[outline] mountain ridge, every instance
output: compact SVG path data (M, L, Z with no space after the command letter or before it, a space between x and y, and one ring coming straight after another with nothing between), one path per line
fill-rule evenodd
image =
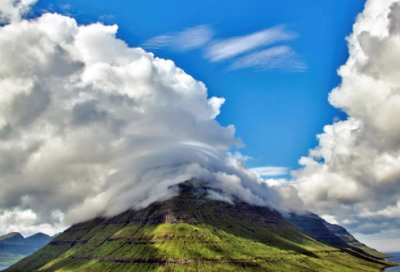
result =
M343 227L337 224L332 224L327 221L316 214L308 211L303 211L299 213L292 212L285 218L297 227L310 235L318 240L334 245L341 247L345 244L351 246L355 250L359 250L370 256L380 259L390 257L389 255L379 252L375 249L371 248L364 244L360 242L353 236Z
M378 271L392 264L353 250L349 247L334 247L317 240L288 221L276 210L266 207L252 206L236 199L231 203L209 198L209 191L221 192L204 183L191 180L177 185L180 194L166 201L154 203L144 209L127 211L109 218L98 218L72 226L57 237L46 246L20 261L5 271L158 271L336 271Z
M25 238L21 233L17 232L12 232L5 235L0 236L0 265L11 265L23 258L31 254L45 245L53 238L43 233L37 233L31 236Z

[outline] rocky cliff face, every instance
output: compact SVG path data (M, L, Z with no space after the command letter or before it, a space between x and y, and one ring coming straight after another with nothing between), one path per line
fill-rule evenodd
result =
M387 265L383 262L374 260L353 251L328 245L309 236L289 222L277 211L264 207L253 206L237 201L227 203L209 198L209 191L216 190L203 183L193 180L177 185L179 195L166 201L154 203L143 210L129 210L119 215L109 218L99 218L73 226L58 236L46 246L5 271L183 271L331 271L333 267L339 271L378 271Z
M339 247L346 246L346 243L336 235L328 229L325 225L320 219L310 215L310 214L299 215L292 212L287 218L290 222L303 231L320 241L325 243Z

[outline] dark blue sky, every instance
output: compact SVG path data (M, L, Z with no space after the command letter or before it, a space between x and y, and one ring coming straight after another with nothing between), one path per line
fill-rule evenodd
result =
M208 88L210 96L223 97L227 99L217 120L224 125L234 124L237 130L236 135L242 139L246 146L241 152L254 158L248 162L249 167L266 166L282 166L294 169L298 168L297 162L300 157L308 154L308 150L316 145L316 135L322 132L323 126L331 123L335 117L345 118L345 116L330 106L327 100L329 92L341 82L335 71L347 60L348 52L345 37L350 34L356 15L363 10L364 0L292 0L280 1L204 0L200 1L152 0L131 1L113 0L83 1L79 0L40 0L34 10L45 9L60 13L69 14L81 24L87 24L99 21L119 25L118 36L131 46L138 46L150 38L168 33L179 32L192 27L206 24L215 31L214 39L224 39L248 34L283 24L287 30L297 33L299 38L284 43L293 48L306 64L308 68L304 71L295 73L281 70L259 71L252 69L244 69L233 71L227 70L227 62L212 63L204 57L204 51L199 49L183 52L167 48L153 50L156 56L173 60L180 67L196 79L204 82Z

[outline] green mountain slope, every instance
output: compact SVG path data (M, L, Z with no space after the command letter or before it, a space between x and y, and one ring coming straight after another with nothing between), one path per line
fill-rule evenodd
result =
M40 233L34 235L29 237L25 238L19 233L13 232L6 235L0 236L0 265L10 265L15 263L19 260L31 254L36 250L42 247L48 243L52 239L50 236Z
M179 185L180 195L164 202L151 204L148 208L137 211L130 210L111 218L99 218L73 226L57 237L46 246L11 267L5 271L180 271L339 271L379 271L391 264L361 254L348 248L340 248L327 245L309 236L282 217L280 213L267 208L252 206L238 201L232 204L206 198L207 191L211 190L206 184L190 181Z

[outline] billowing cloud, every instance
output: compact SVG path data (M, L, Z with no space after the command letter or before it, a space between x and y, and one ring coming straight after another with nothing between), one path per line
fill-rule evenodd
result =
M329 100L332 105L344 111L348 116L347 120L337 122L324 128L324 133L318 136L319 146L310 151L310 156L301 158L300 163L304 168L294 173L300 196L308 207L317 213L334 215L337 221L344 224L353 231L368 234L388 231L400 228L400 118L400 50L400 2L396 0L369 0L354 26L353 32L348 39L350 56L346 64L340 68L339 74L342 78L342 84L331 92Z
M281 41L286 41L294 39L298 36L293 33L286 31L284 27L278 26L247 35L239 37L235 37L219 41L215 41L213 44L208 47L206 55L211 61L215 62L220 61L231 58L255 49L275 43Z
M37 2L37 0L4 0L0 1L0 23L5 23L11 21L15 22L21 19L21 16L28 12L33 4Z
M306 70L307 67L294 50L288 46L278 46L267 49L247 55L236 60L231 64L230 68L233 70L248 68L254 68L258 70L268 70L279 69L284 71L299 72Z
M131 48L123 41L115 37L118 27L114 25L108 26L99 23L78 26L75 20L66 16L48 13L31 20L16 20L0 28L0 135L0 231L5 232L14 226L16 231L34 232L45 229L57 231L68 224L92 218L101 215L113 215L132 207L137 208L143 207L154 201L166 199L177 192L168 188L172 185L193 178L198 178L254 204L282 207L282 197L295 196L292 189L275 187L271 188L254 173L246 168L243 155L226 153L233 146L241 146L241 141L235 137L235 128L231 125L223 128L215 119L224 103L224 98L208 97L207 89L203 83L195 80L171 61L158 58L140 48Z
M164 34L159 36L154 37L144 42L142 45L145 49L159 49L163 47L170 47L176 50L185 51L201 47L211 40L213 35L213 30L209 26L205 25L200 25L195 27L187 29L181 32L168 34Z

